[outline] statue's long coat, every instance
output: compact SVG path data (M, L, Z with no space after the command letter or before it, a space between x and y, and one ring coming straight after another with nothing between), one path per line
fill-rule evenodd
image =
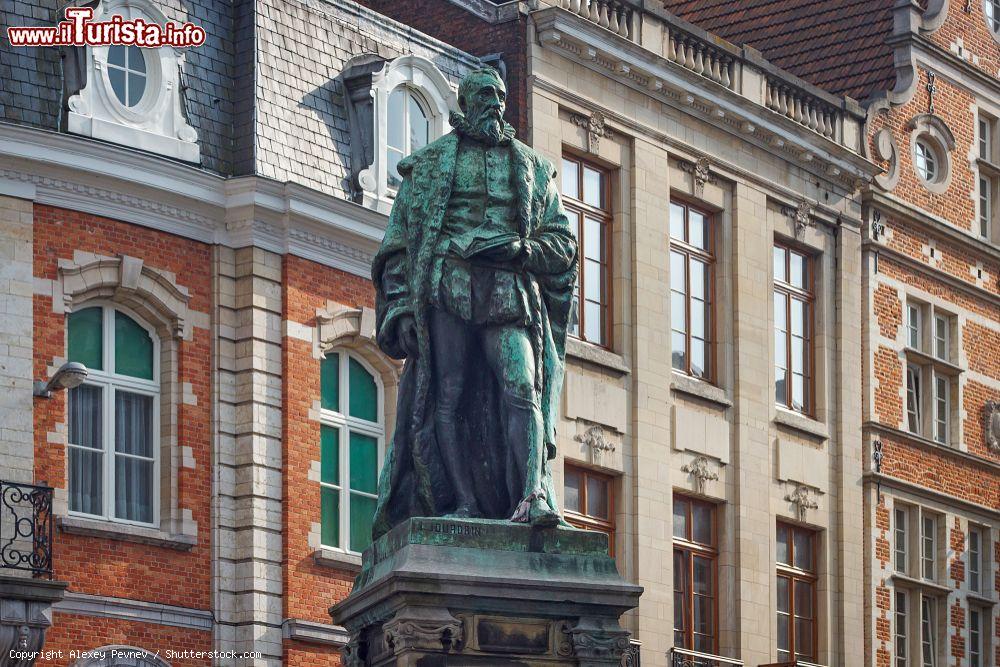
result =
M404 519L416 516L439 516L453 510L454 500L441 460L434 429L435 376L430 357L427 311L431 292L439 283L440 262L434 261L454 177L459 135L453 131L401 161L398 168L404 179L393 207L383 242L373 262L379 347L397 359L406 356L397 337L399 319L406 314L415 317L420 354L406 363L400 383L396 427L379 481L379 499L373 530L375 540ZM529 331L536 358L536 382L543 413L545 450L542 485L552 509L557 511L548 460L555 456L555 426L563 377L566 331L576 274L576 240L553 183L555 172L550 163L520 141L510 140L512 184L517 196L517 225L532 249L525 267L531 275L528 292L532 310ZM483 515L492 518L509 518L525 493L524 480L514 479L504 444L499 387L484 362L470 365L461 408L463 434L468 444L466 461Z

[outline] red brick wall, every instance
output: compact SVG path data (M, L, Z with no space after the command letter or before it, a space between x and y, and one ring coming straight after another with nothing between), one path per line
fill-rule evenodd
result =
M320 424L308 415L314 403L320 396L320 362L313 357L312 344L285 336L283 349L284 383L284 474L285 524L284 557L285 616L330 624L329 606L348 596L356 573L315 564L308 538L312 524L320 521L320 486L308 478L311 463L319 460ZM287 255L284 262L284 320L315 327L317 308L326 308L328 299L351 307L374 306L374 291L369 280L296 257ZM285 641L285 665L335 665L336 650L329 647L293 641Z
M506 120L514 126L521 140L527 141L530 124L527 106L527 66L526 17L520 16L516 19L505 23L491 24L449 2L441 0L360 0L360 4L476 56L500 53L506 65L508 91Z
M968 63L995 77L1000 66L1000 46L987 27L982 0L972 0L969 4L971 12L965 13L966 0L957 0L949 3L948 17L940 28L927 36L931 42L952 53L951 45L961 38L964 49L970 53L978 56L978 62L974 62L971 57L967 57Z
M211 651L212 632L157 625L150 623L58 613L53 613L53 627L47 632L44 650L49 651L63 651L63 656L44 663L58 667L65 667L74 663L75 658L70 656L70 651L87 651L110 645L124 645L143 649L152 653L159 651L159 656L174 667L206 667L213 663L208 659L168 657L167 651Z
M191 447L196 468L180 468L177 482L180 507L190 509L198 526L197 544L188 552L157 546L56 532L53 551L55 578L68 581L70 591L140 600L206 610L211 608L211 527L210 354L210 331L194 328L192 340L180 341L178 381L190 383L198 405L178 405L177 445ZM88 214L36 204L34 208L34 277L56 279L58 259L72 259L76 250L111 256L126 254L142 259L146 265L174 273L179 283L190 291L189 309L206 314L211 311L211 246L149 229ZM59 613L47 646L80 649L122 643L150 649L145 640L155 636L171 643L182 638L205 651L211 648L211 635L143 623L125 623L92 618L82 620ZM46 435L65 422L65 392L57 392L52 399L34 399L35 453L35 479L65 490L67 464L65 447L49 443ZM65 357L65 316L55 313L50 296L34 295L34 375L45 378L46 368L57 357Z

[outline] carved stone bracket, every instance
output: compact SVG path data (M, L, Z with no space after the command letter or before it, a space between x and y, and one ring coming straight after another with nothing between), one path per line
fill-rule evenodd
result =
M611 129L606 124L606 118L602 112L598 111L594 111L589 116L585 116L577 114L572 115L571 119L574 124L585 129L588 136L587 151L593 154L597 153L599 149L599 142L601 138L611 138L613 134Z
M805 229L813 225L813 219L814 207L806 199L801 199L795 208L787 207L782 207L782 214L791 218L794 225L794 234L796 238L799 238Z
M395 655L412 650L425 650L438 651L460 647L464 640L463 624L446 610L433 608L406 608L384 625L386 642Z
M583 443L593 450L600 452L615 452L615 445L605 437L604 429L599 425L590 426L583 434L577 434L574 438L575 441Z
M694 195L699 198L703 197L705 184L710 183L714 184L718 181L711 171L712 162L707 156L701 156L694 162L683 160L678 163L681 170L687 173L693 174L694 186Z
M984 430L986 438L986 444L991 451L1000 452L1000 400L988 400L984 406Z
M557 646L557 654L564 656L574 656L579 659L581 665L620 665L624 656L629 648L629 633L619 627L613 628L586 618L581 618L574 626L564 622L561 627L562 637Z
M709 459L704 456L699 456L681 468L682 471L689 474L694 477L695 483L695 489L697 493L704 493L705 485L707 481L715 481L719 479L718 474L709 468Z
M797 484L794 489L785 496L785 500L792 503L796 508L797 519L801 521L805 519L807 510L813 510L818 509L818 503L815 498L815 491L808 486Z

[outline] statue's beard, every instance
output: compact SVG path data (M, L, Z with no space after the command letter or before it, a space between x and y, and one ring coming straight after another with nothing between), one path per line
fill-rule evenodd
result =
M498 144L503 136L503 123L499 111L491 110L487 110L476 116L466 118L469 122L469 126L474 138L479 138L490 144Z
M475 109L464 115L459 112L452 112L450 120L452 125L465 136L489 145L496 145L508 142L513 135L513 128L503 121L501 113L498 109L487 109L480 111Z

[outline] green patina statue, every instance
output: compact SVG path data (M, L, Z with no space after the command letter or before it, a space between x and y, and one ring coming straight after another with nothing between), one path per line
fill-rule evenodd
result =
M372 273L377 292L377 342L392 358L407 358L399 388L396 428L379 481L379 498L373 530L375 540L406 518L443 516L503 519L550 527L562 522L552 486L550 461L555 455L555 428L564 367L566 333L576 278L577 244L555 187L553 165L515 138L513 128L503 120L506 89L497 71L485 67L466 75L457 92L462 113L452 112L453 131L399 162L398 169L403 178Z

